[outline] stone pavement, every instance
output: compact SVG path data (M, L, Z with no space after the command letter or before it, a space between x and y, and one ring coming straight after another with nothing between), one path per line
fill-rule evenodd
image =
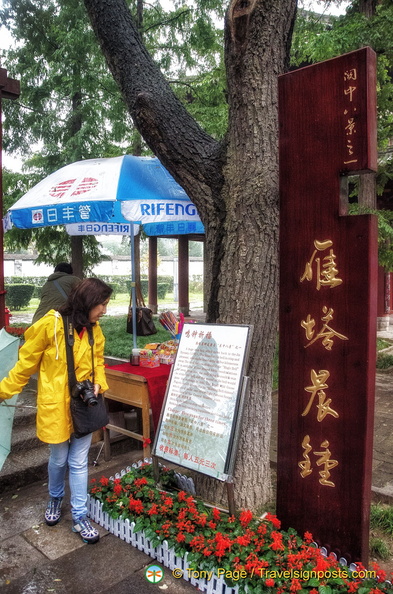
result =
M10 594L43 594L49 592L60 594L99 594L109 592L113 594L157 594L158 590L167 590L172 594L185 594L196 591L195 587L183 579L175 579L168 568L164 568L164 579L158 584L150 584L145 578L145 569L156 562L137 549L109 533L103 527L98 527L101 537L99 543L92 545L84 544L79 536L71 532L71 514L67 503L69 496L67 491L64 501L64 516L56 526L48 527L42 519L47 499L47 483L38 482L26 487L6 492L0 496L0 530L1 538L0 561L0 592ZM100 462L99 467L90 468L91 477L110 476L121 470L140 457L141 451L119 455L110 462Z
M48 592L59 594L105 594L142 594L157 593L157 588L175 594L196 592L196 588L182 579L176 580L169 569L164 568L164 580L157 585L149 584L145 578L145 569L154 562L145 554L99 527L101 537L100 542L94 545L85 545L79 536L71 532L71 518L69 508L66 503L64 517L57 526L49 527L43 522L43 513L47 499L47 484L41 481L19 489L10 490L0 495L0 592L11 594L42 594ZM393 504L393 434L392 430L393 408L393 371L377 372L373 478L373 498ZM109 463L100 460L99 467L90 466L90 477L111 476L141 457L141 450L115 456ZM273 395L273 427L271 453L272 468L276 463L276 427L277 395ZM393 332L386 337L393 339ZM70 498L66 494L65 503Z

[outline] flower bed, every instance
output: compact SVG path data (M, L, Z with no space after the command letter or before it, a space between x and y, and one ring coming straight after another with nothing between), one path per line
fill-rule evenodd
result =
M393 594L393 587L386 579L386 574L375 564L369 572L360 564L353 564L349 567L337 561L334 555L325 556L315 544L310 533L305 533L303 540L294 530L282 531L277 517L269 513L260 518L255 517L250 511L244 510L235 518L215 508L211 508L182 491L174 492L174 472L162 467L160 477L163 490L156 489L151 464L143 464L113 478L102 477L99 481L92 481L90 489L89 512L92 519L117 536L135 546L171 569L179 569L184 577L203 591L212 594L236 594L264 592L275 594L296 592L300 594L338 594L346 592L364 594ZM209 579L193 579L203 571Z
M27 328L27 327L12 326L8 325L5 328L6 332L11 335L22 338Z

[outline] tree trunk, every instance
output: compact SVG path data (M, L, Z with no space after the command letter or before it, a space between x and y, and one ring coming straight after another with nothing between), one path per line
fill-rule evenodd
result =
M205 282L210 289L207 314L208 322L253 324L254 329L249 368L251 387L244 411L243 425L235 472L235 502L237 506L255 509L267 501L271 493L269 456L270 442L272 362L277 338L278 283L278 142L277 76L285 71L297 0L232 0L229 5L225 28L225 41L229 110L229 128L225 143L219 143L202 130L176 98L143 46L124 0L84 0L91 21L113 75L118 83L136 125L149 146L194 202L205 226L207 261ZM216 503L226 501L223 485L203 476L199 482L199 493Z
M379 2L378 0L359 0L359 12L364 14L368 18L372 17L375 13L376 9L376 7Z

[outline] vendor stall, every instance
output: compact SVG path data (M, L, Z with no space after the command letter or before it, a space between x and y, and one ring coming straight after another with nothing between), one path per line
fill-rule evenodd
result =
M131 365L127 362L118 365L106 367L106 377L109 388L104 395L106 400L113 401L139 409L141 413L142 421L141 431L132 431L112 423L107 424L107 429L104 433L104 452L105 460L109 460L111 456L111 442L108 430L113 430L142 442L145 447L146 457L150 456L150 409L151 409L154 428L157 428L164 398L168 379L171 369L171 365L162 364L157 367L149 368Z

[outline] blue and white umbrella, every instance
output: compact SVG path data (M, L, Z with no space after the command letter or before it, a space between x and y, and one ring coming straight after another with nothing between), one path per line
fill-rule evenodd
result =
M173 235L197 233L204 233L204 229L195 206L181 187L156 158L126 155L120 157L79 161L63 167L42 180L18 200L7 212L5 223L6 230L13 226L26 229L60 225L77 225L82 233L94 222L105 223L125 224L131 221L143 224L147 235Z
M131 280L135 280L135 269L133 249L134 224L143 224L146 235L163 235L204 234L204 228L195 206L181 187L163 166L157 158L126 155L119 157L87 160L75 162L56 171L45 178L26 193L9 209L4 220L4 229L8 230L14 226L24 229L39 228L50 226L65 225L70 235L81 235L109 233L113 232L131 235ZM136 329L135 290L135 283L132 281L133 305L133 328ZM134 331L133 342L136 347L136 335Z

